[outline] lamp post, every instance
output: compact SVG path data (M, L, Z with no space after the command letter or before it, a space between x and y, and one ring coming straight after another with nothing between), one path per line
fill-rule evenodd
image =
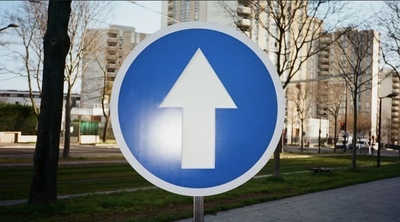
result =
M11 28L15 28L20 27L16 24L12 23L7 26L0 29L0 32L6 29Z
M380 152L382 144L381 141L381 123L382 103L382 99L387 98L392 98L397 96L399 94L397 93L391 93L383 97L379 97L379 129L378 144L377 161L377 167L380 167Z

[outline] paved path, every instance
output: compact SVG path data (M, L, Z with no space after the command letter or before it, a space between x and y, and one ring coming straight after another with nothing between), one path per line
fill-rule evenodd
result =
M339 221L348 222L400 222L400 177L387 179L361 184L320 192L303 195L265 203L217 213L216 215L205 215L204 222L272 222L284 221L287 222L304 221L311 222L335 222ZM193 219L179 220L179 222L188 222Z

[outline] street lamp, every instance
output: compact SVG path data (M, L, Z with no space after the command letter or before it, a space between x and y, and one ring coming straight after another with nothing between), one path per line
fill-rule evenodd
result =
M391 93L386 96L382 97L379 97L379 130L378 145L377 162L377 167L380 167L380 152L382 144L381 141L381 123L382 103L382 99L387 98L392 98L398 96L398 93L394 93L396 92L392 93Z
M0 29L0 32L6 29L11 28L15 28L20 27L16 24L12 23L7 26Z

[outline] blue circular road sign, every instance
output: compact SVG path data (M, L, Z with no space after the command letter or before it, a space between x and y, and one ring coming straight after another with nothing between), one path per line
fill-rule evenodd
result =
M122 65L116 77L113 88L111 102L111 115L113 129L121 151L133 168L145 178L157 186L174 193L191 196L208 196L228 191L244 183L255 175L266 164L279 142L283 127L284 113L284 102L282 86L275 69L265 53L253 42L241 33L232 28L207 22L188 22L174 25L163 29L148 37L133 49Z

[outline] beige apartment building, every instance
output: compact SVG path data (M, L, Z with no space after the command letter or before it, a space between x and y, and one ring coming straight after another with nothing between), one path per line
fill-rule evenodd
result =
M327 38L339 38L337 42L329 47L326 51L320 53L319 60L320 74L330 75L332 78L323 81L325 89L321 95L322 101L329 106L336 102L340 104L338 115L338 119L336 124L340 139L345 132L353 136L354 110L357 109L357 139L371 140L376 143L378 122L378 90L380 70L380 36L379 32L372 30L361 30L354 29L347 30L347 34L343 34L343 30L339 30L333 33L328 33ZM354 106L354 86L358 86L356 101L356 106ZM329 131L333 133L335 124L331 124ZM339 128L341 124L347 125L344 131ZM334 123L334 119L331 115L329 119L331 123ZM343 77L347 78L346 82Z
M390 98L383 98L382 101L382 133L382 143L389 144L394 144L399 145L400 139L400 133L399 129L400 125L400 96ZM400 94L400 80L396 73L392 71L389 71L380 76L381 82L379 86L379 97L384 97L392 93L396 93Z
M380 67L379 41L380 34L373 30L352 30L353 36L374 36L369 38L359 38L365 42L360 44L371 46L361 65L363 72L359 80L365 82L359 90L356 107L353 106L353 100L350 90L346 88L345 82L340 76L338 64L345 63L345 58L351 56L350 42L342 38L341 44L347 44L347 50L344 55L334 45L330 46L301 63L297 60L293 63L295 67L299 67L298 71L291 79L291 83L285 88L286 108L285 136L288 143L294 142L298 143L301 132L301 125L303 125L304 139L315 143L320 131L324 141L329 138L333 139L335 123L340 137L344 131L340 132L340 123L347 119L347 128L346 132L351 133L353 127L350 127L353 110L357 109L358 114L368 121L367 128L360 129L358 136L365 138L376 138L377 133L378 105L378 78ZM274 2L241 0L235 1L215 1L178 1L171 0L163 2L162 11L166 16L162 18L162 27L168 26L178 22L193 21L209 21L234 27L253 40L267 53L273 64L277 64L277 41L272 37L279 34L277 26L271 16L259 10L254 6L255 2L262 6L268 4L272 11ZM304 10L298 10L294 15L296 21L286 34L286 44L282 45L286 48L287 55L293 52L293 40L298 36L306 38L308 37L300 27L300 24L305 23L312 24L308 26L316 32L323 32L323 24L318 19L306 20L307 11L306 6ZM334 117L327 112L324 107L328 106L335 99L340 101L339 114L336 123ZM289 88L293 88L303 95L308 89L313 88L312 93L304 97L299 108L299 102L294 101L290 95ZM319 43L322 47L331 43L333 38L341 33L340 29L333 33L326 33L324 37L320 38ZM310 46L306 46L297 52L300 56L305 55ZM281 79L283 84L289 73L282 73ZM297 2L285 5L288 9L293 6ZM346 63L350 70L351 63Z
M174 24L178 22L193 21L204 21L213 22L233 27L251 39L262 49L267 53L273 64L277 64L278 58L276 52L279 45L273 37L279 34L278 29L272 17L264 12L258 10L253 1L246 0L230 1L177 1L171 0L163 2L162 11L164 15L169 15L162 18L162 27ZM317 78L318 73L318 56L314 55L306 61L301 62L293 59L290 62L300 67L295 76L291 79L297 81L306 80L312 78ZM294 53L301 55L306 53L307 46L297 52L293 52L292 48L294 37L303 34L305 39L308 36L304 34L299 27L300 23L291 27L291 32L285 33L287 36L286 42L282 46L287 54ZM297 121L287 121L285 124L286 132L290 142L291 138L298 138L299 134L300 124L297 117L292 117ZM305 20L306 9L296 11L294 16L306 23L312 24L311 27L320 27L321 23L315 19L311 20ZM286 94L286 103L287 111L286 116L297 116L297 111L296 105L289 100ZM312 107L312 109L306 109L306 115L311 118L316 109L310 98L302 104L306 107ZM284 82L289 74L286 72L281 75L281 80ZM263 7L268 2L256 1ZM315 135L317 133L315 127L310 127ZM307 123L304 129L308 130ZM323 133L326 134L326 126Z
M101 107L104 89L105 91L105 100L107 105L108 103L113 83L116 76L123 61L135 46L145 38L148 34L136 32L134 27L115 25L110 25L108 29L88 29L86 33L86 44L90 44L83 58L83 67L81 91L81 108L97 108ZM94 39L93 36L97 36Z

